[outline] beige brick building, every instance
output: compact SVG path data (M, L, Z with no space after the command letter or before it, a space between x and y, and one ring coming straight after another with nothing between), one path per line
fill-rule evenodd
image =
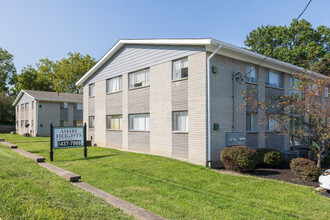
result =
M55 126L83 126L83 95L79 94L62 93L38 91L26 90L21 90L13 104L16 108L16 132L23 135L27 133L31 136L43 136L45 137L50 136L50 126L51 122Z
M243 103L242 92L253 87L257 90L259 100L265 100L273 94L284 93L289 86L291 73L304 71L296 66L270 58L257 65L266 57L214 39L151 39L149 40L119 40L98 63L76 83L84 88L84 122L88 123L87 137L100 146L117 148L123 150L142 152L185 160L197 164L206 165L211 163L212 167L221 166L219 156L222 149L228 145L245 144L255 149L265 147L276 148L283 152L290 150L290 145L294 144L289 138L272 133L271 127L272 121L263 126L255 125L258 116L256 112L251 112L245 108L239 108ZM266 129L265 136L261 131Z

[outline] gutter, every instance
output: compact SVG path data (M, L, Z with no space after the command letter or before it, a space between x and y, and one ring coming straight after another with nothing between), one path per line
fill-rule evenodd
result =
M207 110L208 108L207 121L208 126L207 133L207 148L208 146L207 155L207 166L211 168L211 112L210 93L210 78L211 68L210 61L213 56L221 49L221 44L218 44L218 48L212 53L210 57L207 58L207 74L208 82L207 101Z

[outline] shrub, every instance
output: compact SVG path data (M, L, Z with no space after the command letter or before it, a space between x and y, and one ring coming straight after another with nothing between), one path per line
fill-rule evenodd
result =
M307 181L316 181L321 173L314 162L308 159L304 158L296 158L292 160L290 164L291 171L297 176Z
M324 161L325 163L330 165L330 154L324 157Z
M257 150L258 156L258 163L262 165L276 166L280 164L282 160L282 155L280 151L274 149L266 148L261 148Z
M246 146L234 146L232 147L227 147L222 150L220 157L226 169L240 172L249 171L253 169L256 165L258 161L258 159L256 151Z

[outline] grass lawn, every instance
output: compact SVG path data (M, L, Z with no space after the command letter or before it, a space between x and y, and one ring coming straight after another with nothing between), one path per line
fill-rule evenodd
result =
M7 219L134 219L120 210L111 206L101 199L70 184L69 182L39 166L34 162L29 159L23 157L10 149L6 146L0 144L0 218Z
M55 150L53 164L83 176L81 180L166 218L173 219L230 219L235 218L244 219L248 218L259 219L294 219L298 218L309 219L330 219L330 199L316 194L312 187L300 186L273 180L264 180L251 177L226 175L207 168L163 157L125 152L107 148L93 147L88 149L88 159L83 159L83 148ZM47 141L47 138L26 138L16 135L7 135L8 141L12 143L17 143L18 147L49 158L49 142L32 142L38 140ZM26 140L31 143L22 143Z

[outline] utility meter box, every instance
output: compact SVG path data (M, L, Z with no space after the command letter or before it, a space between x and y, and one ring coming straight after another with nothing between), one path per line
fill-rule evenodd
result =
M230 146L245 145L245 137L243 132L227 132L226 135L226 146Z

